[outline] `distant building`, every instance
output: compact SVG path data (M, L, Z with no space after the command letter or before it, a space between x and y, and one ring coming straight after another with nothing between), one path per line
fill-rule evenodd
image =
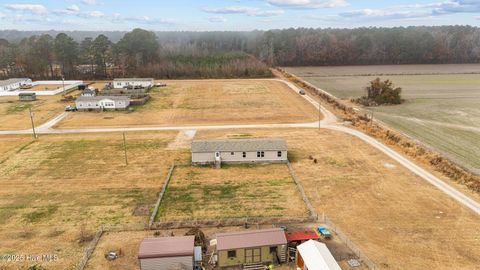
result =
M154 79L152 78L121 78L117 79L113 79L113 88L117 88L136 87L148 88L154 86Z
M19 93L19 100L22 101L35 101L36 99L36 93Z
M96 95L96 92L93 90L87 88L83 90L82 89L81 96L88 97L92 97Z
M141 270L193 270L194 262L194 236L184 236L182 237L166 237L146 238L141 242L138 255Z
M14 79L9 79L0 81L0 91L11 91L19 89L22 87L27 86L31 86L33 83L31 79L27 78L12 78Z
M262 264L281 263L286 262L287 242L284 231L279 228L272 228L274 229L269 229L229 233L216 234L216 239L217 243L216 250L219 267L226 267L243 266L247 266L257 264Z
M288 150L286 141L282 139L228 139L226 140L196 140L192 142L191 150L192 154L192 164L205 164L228 163L285 163L288 161L287 154L287 150Z
M107 110L124 110L128 108L130 104L130 98L123 96L79 96L75 101L76 108L79 110L100 110L104 109Z
M301 270L342 270L338 264L334 258L325 244L312 240L311 240L302 244L297 247L296 262L297 268Z

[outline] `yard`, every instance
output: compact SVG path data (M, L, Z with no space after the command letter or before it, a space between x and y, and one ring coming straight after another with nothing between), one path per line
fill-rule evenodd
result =
M475 172L480 173L480 143L480 105L480 75L468 73L480 72L480 65L408 65L406 66L378 66L356 67L321 67L287 68L288 71L325 90L342 99L348 99L358 97L365 94L365 88L369 81L379 76L383 79L390 79L398 86L403 88L403 98L407 100L404 104L397 106L384 106L373 108L364 108L365 112L386 123L396 129L436 149L447 156ZM389 74L411 74L409 75L387 75Z
M18 100L18 97L0 97L0 130L7 130L26 129L31 128L31 122L29 114L29 108L31 108L34 114L34 122L36 126L40 125L62 112L66 104L60 101L61 97L59 96L37 96L37 100L27 102Z
M112 127L139 126L196 125L271 123L289 123L315 121L318 117L315 109L281 82L269 80L191 80L189 81L166 81L167 87L153 89L150 93L152 98L146 105L135 107L133 112L78 112L70 115L58 124L59 128Z
M206 138L229 137L241 135L255 137L281 136L287 140L290 150L290 160L312 203L319 213L326 213L360 249L382 269L477 269L480 252L480 218L475 214L380 152L357 139L341 133L325 130L320 131L314 130L291 129L291 130L271 130L199 131L196 138ZM472 193L460 185L448 182L478 201L480 195Z
M77 263L87 243L79 243L81 228L85 226L87 234L93 233L100 224L146 223L169 166L174 159L188 158L186 151L174 151L166 150L168 143L174 140L176 133L127 133L127 149L129 165L125 167L122 134L56 135L43 135L34 143L28 136L0 137L0 181L2 185L0 195L0 254L29 254L33 255L54 254L59 255L59 261L46 263L47 269L72 269ZM18 269L20 263L0 261L0 268L7 265L12 269ZM22 265L32 264L23 261Z
M234 218L257 217L308 217L308 212L285 164L276 164L274 165L225 165L220 169L205 167L180 166L175 169L165 197L157 214L157 220L164 221L176 221L197 219L202 220L212 220Z

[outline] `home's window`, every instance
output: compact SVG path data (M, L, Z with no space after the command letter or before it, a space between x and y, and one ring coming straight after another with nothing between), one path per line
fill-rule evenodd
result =
M232 157L235 153L233 152L231 152Z
M282 151L278 151L277 153L277 157L282 157Z
M260 156L260 152L257 152L257 158L261 157Z
M270 255L272 253L276 253L277 251L277 247L275 246L271 246L270 249Z
M243 158L246 158L246 152L243 152L242 154Z
M228 258L236 258L236 250L229 250L228 253Z
M265 155L263 151L261 153L260 151L261 154L262 159Z

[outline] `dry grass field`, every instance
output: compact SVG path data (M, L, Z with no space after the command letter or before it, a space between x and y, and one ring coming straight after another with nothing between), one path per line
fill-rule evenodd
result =
M80 228L85 224L87 232L93 232L100 224L135 223L146 223L169 166L174 159L186 159L189 155L184 151L171 151L164 148L175 138L176 133L128 133L127 140L129 165L125 167L121 134L57 135L42 135L37 142L29 143L31 139L27 137L0 137L0 182L3 186L0 190L0 254L30 254L34 255L55 254L59 256L59 261L47 263L47 269L73 269L87 244L79 242ZM9 263L0 260L0 269L19 269L20 265L28 265L28 263Z
M289 130L202 131L197 132L197 138L231 137L236 134L249 135L254 137L279 136L287 139L294 168L307 193L318 213L325 213L382 269L478 269L478 259L480 255L480 217L455 201L380 152L357 139L341 133L326 131L293 129ZM479 201L480 195L468 194ZM317 165L309 157L317 159ZM463 192L468 192L457 185Z
M29 114L29 108L31 108L34 113L34 121L37 126L42 124L63 111L65 104L60 101L61 97L59 96L38 96L36 101L27 102L19 101L17 97L0 97L0 130L10 130L31 128L31 124Z
M347 99L364 95L368 82L377 76L364 76L360 74L424 74L425 75L382 75L381 79L390 79L398 86L403 88L403 98L407 101L399 106L383 106L375 108L368 108L369 113L373 112L375 118L379 119L396 129L438 150L464 166L475 172L480 173L480 143L480 76L476 74L456 74L461 73L478 72L480 65L416 65L412 66L377 66L355 67L325 67L287 68L288 71L327 91L340 98ZM429 73L444 73L433 75Z
M205 167L179 166L175 170L163 201L157 214L157 220L164 221L176 221L197 219L202 220L209 220L251 217L308 217L308 212L285 164L278 164L274 165L225 165L220 169Z
M223 124L276 123L287 123L315 121L317 116L313 107L309 106L308 103L281 82L265 80L199 80L195 81L167 81L168 87L151 90L152 99L145 105L136 107L134 112L78 112L70 115L58 124L58 128L83 128L88 126L103 127L178 125Z

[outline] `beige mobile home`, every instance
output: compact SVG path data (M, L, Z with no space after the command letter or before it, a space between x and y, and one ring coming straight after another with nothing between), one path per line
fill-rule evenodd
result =
M218 266L221 267L246 266L260 264L266 265L273 263L284 263L286 260L287 239L283 230L278 228L260 230L217 234L216 237L217 242L216 251L218 259Z
M146 238L141 242L138 255L141 270L169 270L174 269L193 270L194 260L194 236L183 236L181 237L168 237Z
M287 156L287 145L285 140L281 139L233 139L229 140L193 140L191 149L192 153L192 164L203 164L226 163L285 163L288 161Z

